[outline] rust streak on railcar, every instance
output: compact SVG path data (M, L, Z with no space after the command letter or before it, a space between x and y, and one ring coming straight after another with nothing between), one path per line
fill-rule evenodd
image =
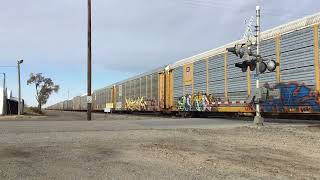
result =
M280 64L281 53L281 49L280 42L281 44L280 36L276 36L278 37L275 37L275 41L276 53L276 62ZM280 66L282 65L278 66L277 65L276 71L276 75L277 83L280 83L281 80L280 77L281 79L280 74Z
M320 83L319 66L319 34L318 32L319 26L318 24L313 26L314 36L314 48L315 64L315 74L316 86L316 90L318 94L320 91Z

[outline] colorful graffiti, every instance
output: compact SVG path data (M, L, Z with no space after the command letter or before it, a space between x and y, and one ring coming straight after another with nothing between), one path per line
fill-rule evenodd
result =
M179 111L190 111L191 109L191 95L188 95L187 93L187 95L180 97L178 101L177 102L177 107Z
M287 83L281 83L271 86L267 83L263 86L272 91L276 89L280 92L280 97L278 96L273 97L271 96L267 97L267 100L261 104L261 111L266 112L270 112L287 113L291 112L296 113L320 113L320 94L316 92L313 88L306 85L302 83L292 82ZM178 111L197 111L201 112L205 111L214 112L216 111L218 107L224 107L232 106L237 107L233 105L230 106L230 100L226 101L228 105L222 104L217 103L221 103L221 99L217 99L212 94L208 95L201 93L197 93L192 95L188 94L179 98L177 102L177 107ZM251 104L243 104L242 106L246 108L246 111L251 111L256 109L253 103Z
M197 93L199 94L194 95L193 102L194 102L193 107L194 110L197 111L211 111L211 109L210 105L214 98L213 97L211 94L208 96L205 94Z
M210 95L199 93L197 93L193 95L194 96L188 94L179 98L178 102L177 100L177 105L178 111L211 111L211 107L210 105L213 101L214 103L214 96L210 94Z
M145 100L143 97L140 97L136 98L130 98L126 99L126 101L125 108L130 111L143 111L156 110L156 100L152 99L148 100L149 99Z
M127 110L133 111L137 110L142 111L147 109L147 103L145 102L143 96L142 98L138 98L134 99L135 98L130 98L126 99L126 106L125 106Z
M320 95L313 90L309 87L304 84L300 84L296 82L292 82L288 83L280 83L274 86L275 87L271 87L267 84L266 83L265 87L272 90L275 89L279 89L281 95L279 99L277 99L269 98L262 106L262 110L265 112L310 112L320 112Z

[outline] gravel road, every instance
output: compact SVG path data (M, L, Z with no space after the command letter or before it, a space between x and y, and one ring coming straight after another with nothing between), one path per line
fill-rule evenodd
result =
M218 119L179 119L147 117L124 115L113 115L106 120L102 114L94 114L95 121L85 122L83 113L65 113L49 112L48 116L42 117L0 118L0 179L138 179L183 179L320 179L320 126L314 125L297 125L268 123L265 127L259 128L250 125L250 122Z

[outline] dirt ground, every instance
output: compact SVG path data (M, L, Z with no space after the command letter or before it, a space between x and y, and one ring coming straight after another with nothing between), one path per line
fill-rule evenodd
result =
M226 126L208 129L181 128L171 129L159 129L149 128L139 124L111 120L106 122L102 121L91 122L69 121L65 122L57 121L38 121L22 122L16 121L0 122L0 179L7 179L150 179L320 179L320 125L297 125L268 123L265 127L259 128L250 125L232 126ZM33 124L28 126L26 123Z

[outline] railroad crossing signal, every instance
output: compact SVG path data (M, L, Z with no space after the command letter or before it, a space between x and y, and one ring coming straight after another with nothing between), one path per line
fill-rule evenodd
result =
M271 72L274 72L277 66L279 66L280 65L273 60L268 60L254 54L253 53L251 49L252 45L252 44L249 40L247 43L241 44L237 44L233 47L229 48L227 48L227 51L232 53L234 54L241 59L245 59L245 61L239 63L235 63L235 67L241 68L242 72L246 72L249 66L250 71L255 71L257 65L258 59L259 57L261 61L259 64L259 72L261 73L265 73L267 69L268 70ZM266 64L265 61L268 61Z

